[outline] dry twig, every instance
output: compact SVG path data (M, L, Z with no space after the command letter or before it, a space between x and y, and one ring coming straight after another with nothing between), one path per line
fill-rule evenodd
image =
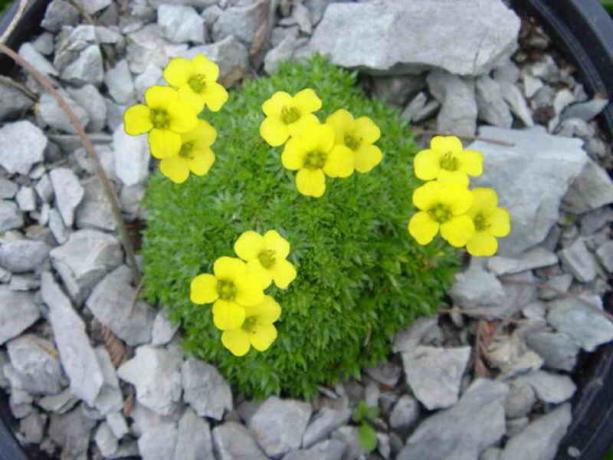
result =
M112 363L115 368L118 368L126 359L128 354L128 350L121 340L113 333L111 329L104 325L101 325L101 334L105 347L109 353L110 358Z

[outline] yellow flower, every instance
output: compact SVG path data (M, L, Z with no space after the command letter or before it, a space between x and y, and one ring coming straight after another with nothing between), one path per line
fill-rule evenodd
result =
M451 136L436 136L431 139L430 149L423 150L418 153L414 160L414 168L416 176L420 179L425 180L429 180L438 179L444 181L452 181L467 186L469 182L468 176L480 176L483 171L483 157L481 153L473 150L463 150L462 143L457 137Z
M353 158L345 155L341 151L333 150L334 144L334 131L330 126L317 123L305 126L296 137L292 137L285 146L282 156L282 162L284 167L290 170L297 170L296 183L298 191L304 195L315 197L321 197L325 191L325 175L332 177L348 177L353 172Z
M190 171L194 174L200 176L204 175L208 172L215 160L215 156L211 148L217 136L216 130L206 121L200 120L195 129L187 133L181 134L181 146L177 155L169 155L163 150L155 149L151 146L152 155L161 159L160 166L160 171L173 182L178 183L184 182L189 176Z
M240 328L223 331L221 339L223 344L230 352L236 356L243 356L249 352L251 346L260 351L264 351L268 349L277 338L277 331L273 323L278 320L281 314L281 307L272 297L267 295L261 303L255 306L245 308L246 316L244 321Z
M206 304L214 302L213 311L213 320L216 327L222 330L236 329L242 325L245 318L245 307L257 305L263 301L264 297L263 291L258 279L249 275L246 264L238 258L220 257L215 261L213 270L214 274L202 274L195 277L191 282L190 297L192 302L196 304Z
M246 231L239 237L234 246L234 250L239 257L247 262L248 268L254 273L261 278L263 287L266 288L274 281L275 285L282 289L286 289L291 282L296 278L296 270L292 264L286 260L290 250L290 244L277 231L269 230L263 236L253 231Z
M262 109L266 116L260 127L260 133L263 139L271 146L279 146L286 142L289 137L293 136L305 126L309 124L318 123L318 119L313 113L321 108L322 103L313 89L304 89L293 96L283 91L276 92L272 97L263 103Z
M202 54L198 54L190 60L185 58L175 58L170 61L164 70L163 75L168 84L177 90L181 98L190 104L198 112L202 111L205 106L213 112L218 112L228 99L228 94L225 88L217 82L219 74L219 69L218 65L207 58Z
M433 181L425 184L414 191L413 196L413 203L420 210L411 219L408 226L409 233L422 245L430 243L439 231L442 237L455 247L463 247L473 235L475 230L472 219L466 214L473 202L473 196L466 186L455 183Z
M467 242L467 249L470 254L474 256L491 256L495 254L498 248L496 237L505 237L511 232L510 217L508 210L498 207L498 199L496 191L490 188L477 188L471 191L474 198L473 203L468 212L474 223L475 233Z
M333 127L335 133L336 143L335 150L340 150L343 155L351 156L354 160L354 169L361 173L368 172L381 162L383 156L381 151L377 146L373 145L380 137L381 133L377 125L369 118L364 116L356 119L347 110L341 109L335 112L327 118L326 123Z
M152 86L145 91L145 104L132 105L124 114L124 127L127 134L132 135L138 135L149 133L149 141L151 148L157 151L162 151L175 155L179 152L181 145L181 138L180 134L188 132L195 128L198 122L197 113L188 105L180 100L177 92L171 88L159 86Z

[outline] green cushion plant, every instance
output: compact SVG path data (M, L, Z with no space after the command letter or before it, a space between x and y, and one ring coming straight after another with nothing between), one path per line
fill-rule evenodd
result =
M213 146L217 159L207 176L192 176L183 185L174 184L158 173L149 181L145 202L148 218L143 247L145 284L144 293L151 302L159 301L183 327L183 342L187 351L216 366L240 392L256 398L279 393L290 396L311 396L320 384L329 384L344 376L358 375L362 368L374 365L388 356L392 336L419 316L434 313L458 265L457 251L438 240L428 246L419 246L407 233L407 221L414 210L410 196L419 183L410 169L416 149L409 130L396 111L381 102L367 99L356 85L356 74L341 70L318 56L303 64L285 63L274 76L245 82L241 88L230 93L230 99L220 112L204 114L219 133ZM233 256L233 243L246 230L262 232L275 229L291 243L290 261L296 266L299 275L287 290L272 288L269 292L284 309L277 326L279 337L268 351L235 358L220 342L220 331L213 326L210 306L193 305L189 300L190 282L194 276L211 271L213 261L222 256ZM260 105L277 90L294 93L304 88L314 88L324 105L317 114L321 120L342 107L356 116L368 116L380 127L382 135L377 144L384 153L384 160L369 173L329 181L324 197L310 198L297 193L292 172L283 168L280 159L282 148L272 148L260 137L259 126L264 117Z

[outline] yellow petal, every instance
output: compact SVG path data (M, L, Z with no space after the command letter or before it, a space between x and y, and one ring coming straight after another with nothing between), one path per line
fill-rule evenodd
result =
M365 116L361 116L355 120L355 131L366 143L371 144L375 142L380 138L381 134L379 127L375 124L373 120Z
M240 258L246 261L257 258L259 253L264 249L264 239L261 235L254 231L246 231L240 235L234 245L234 251Z
M355 160L354 159L354 153L349 149L343 145L336 145L328 155L323 169L326 175L333 177L339 177L344 178L349 176L353 173Z
M156 85L148 88L145 92L145 101L147 105L151 108L167 108L171 104L175 103L178 99L178 93L173 89L169 87Z
M272 272L268 269L263 267L257 258L251 259L247 262L248 276L256 279L261 289L264 290L268 288L271 284L273 279L272 276Z
M202 304L211 303L218 299L217 286L217 281L216 277L210 274L202 274L195 277L192 281L190 287L190 298L193 303L198 304Z
M432 180L438 177L440 170L440 153L434 150L428 149L418 152L414 159L414 169L416 177L422 180Z
M265 247L270 250L274 250L276 258L285 258L289 255L290 249L290 243L280 235L277 231L273 230L269 230L263 235L264 243Z
M180 135L171 131L163 129L152 129L148 137L148 140L152 156L158 159L162 159L175 156L179 153L182 144Z
M184 143L191 142L195 145L199 147L210 147L215 141L217 136L217 132L207 121L203 120L199 120L198 124L193 130L188 132L181 135L181 138Z
M498 246L497 239L485 232L479 232L474 234L472 238L467 242L466 247L467 251L473 256L487 257L492 256L496 253Z
M419 244L424 245L429 244L435 237L439 230L439 224L431 218L429 214L425 212L417 212L410 220L408 226L408 230L410 234Z
M240 328L244 321L245 317L245 309L241 306L234 302L218 299L213 306L213 322L216 327L221 330L231 330Z
M250 348L250 341L249 334L241 328L233 330L227 330L222 333L221 340L223 345L234 355L239 357L243 356L247 354Z
M138 104L128 108L124 114L124 128L126 133L130 135L140 135L149 132L153 127L150 116L150 109L146 106L142 104Z
M187 161L181 157L177 156L172 157L161 159L160 165L160 169L161 173L175 183L180 184L184 182L188 179L189 175L189 167Z
M200 74L205 75L206 79L212 81L217 81L219 74L219 66L214 62L209 59L203 54L198 54L193 57L191 62L192 66L192 69L195 74Z
M265 322L272 323L278 320L281 315L281 306L277 303L273 297L269 295L265 295L263 301L256 305L245 308L246 313L247 317L255 316Z
M254 328L253 334L250 334L250 342L253 347L257 350L262 352L267 350L277 338L277 331L273 324L257 324Z
M296 176L296 185L299 192L305 196L320 197L325 193L325 177L324 172L320 169L313 170L305 169L300 169Z
M235 299L238 304L246 306L256 305L264 300L264 295L261 281L262 280L255 276L243 276L245 277L235 279L235 283L237 290ZM249 271L247 271L248 275Z
M498 205L498 198L497 194L495 190L491 188L476 188L471 191L473 195L473 203L470 210L470 214L474 216L476 213L485 211L489 213L496 209Z
M443 188L441 193L443 196L441 200L449 206L454 216L458 216L467 213L473 204L473 196L470 190L465 186L457 184L443 184Z
M438 176L438 181L452 184L456 184L465 187L469 186L469 179L466 173L462 171L458 170L454 171L444 170L446 169L440 169Z
M472 150L464 150L461 155L459 155L460 162L459 166L460 170L471 176L480 176L483 172L483 156L480 152Z
M205 99L202 95L195 92L187 85L183 85L178 90L179 100L183 103L191 107L191 109L197 113L200 113L204 109L205 105Z
M211 111L215 112L219 111L224 104L225 104L229 97L228 93L224 87L218 83L207 83L206 88L202 95L203 95L206 105Z
M382 161L383 155L381 151L378 146L372 145L362 145L355 154L355 168L358 172L362 173L366 173L370 171Z
M261 137L270 145L274 147L282 145L289 138L289 131L288 126L283 123L277 117L267 117L261 124L259 129Z
M334 129L335 133L335 140L338 145L344 143L344 136L347 130L353 127L353 123L354 119L350 112L344 109L339 109L328 117L326 120L326 124L330 125Z
M285 259L280 260L276 261L272 268L272 275L275 285L281 289L286 289L292 281L296 278L297 274L295 267L290 262Z
M454 217L440 226L441 236L454 247L463 247L471 239L474 234L475 228L472 219L465 215Z
M489 229L488 229L491 234L497 237L504 237L510 234L511 230L510 214L506 209L502 208L496 208L488 217L488 222L490 225Z
M208 173L213 164L215 160L215 156L213 152L210 148L206 148L208 149L197 151L192 151L192 158L188 160L188 165L191 172L196 175L202 176Z
M192 75L191 70L191 64L189 60L184 58L179 57L170 60L163 73L164 78L169 85L178 88L184 85L186 85L189 79Z
M213 270L215 275L218 279L229 280L235 280L240 278L246 276L247 269L245 263L238 258L223 256L215 260Z
M316 143L316 149L322 152L328 152L334 147L335 143L335 136L334 131L331 126L324 124L317 123L317 125L307 122L310 130L314 134Z
M169 105L167 109L170 119L169 129L178 133L186 133L193 130L198 126L199 120L197 116L198 112L192 107L184 102L178 101Z
M432 138L430 145L432 149L439 152L443 154L448 153L458 153L462 151L463 147L461 142L458 137L452 136L436 136Z
M293 103L297 106L301 113L306 114L314 112L320 109L322 105L322 102L313 89L307 88L296 93L293 98Z
M312 127L321 125L318 119L315 115L311 114L303 114L297 121L291 124L286 125L288 129L291 136L297 136L304 133L308 129ZM334 131L332 130L333 141L334 139Z
M262 106L262 109L266 116L270 117L271 116L278 117L281 113L284 107L292 105L293 101L291 95L284 91L280 91L275 93L272 97L265 101Z
M420 210L427 210L431 208L439 199L441 188L441 184L437 182L428 182L414 190L412 197L413 204Z

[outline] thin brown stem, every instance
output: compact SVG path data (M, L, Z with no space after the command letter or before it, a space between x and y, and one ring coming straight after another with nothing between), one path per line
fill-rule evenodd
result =
M452 133L444 132L440 132L432 130L425 129L420 127L410 127L414 134L418 135L437 136L437 135L444 136L455 136L462 139L471 140L477 140L488 143L511 147L515 145L515 144L504 141L499 140L481 136L459 135Z
M102 185L104 193L111 206L113 216L116 222L120 238L126 253L127 260L133 272L134 282L139 285L141 278L135 256L135 252L125 225L121 211L118 199L97 155L92 142L80 121L70 106L47 77L35 69L31 64L5 45L0 42L0 52L6 54L35 78L55 99L64 112L65 112L80 138L85 149L95 166L96 174Z

